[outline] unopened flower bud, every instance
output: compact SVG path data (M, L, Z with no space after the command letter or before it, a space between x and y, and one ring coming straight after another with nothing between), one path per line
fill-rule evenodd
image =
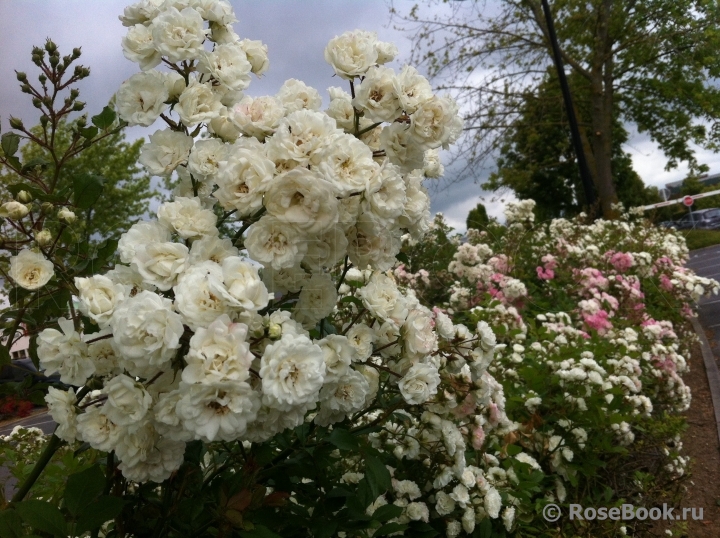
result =
M275 340L281 338L282 334L282 326L276 323L271 323L268 328L268 334L269 338Z
M18 201L25 204L31 202L33 198L33 197L28 191L22 190L20 191L19 191L16 197L17 201Z
M10 117L9 120L10 127L14 129L23 129L23 123L21 119L13 117Z
M58 212L58 218L64 221L69 224L70 224L76 220L76 216L74 212L68 209L63 207Z
M29 213L29 209L23 204L17 201L12 201L4 204L0 207L0 217L8 218L14 220L19 220L25 217Z
M52 212L54 208L53 204L49 202L46 202L41 205L41 211L46 214Z
M48 230L42 230L35 235L35 239L39 246L43 247L49 245L53 240L52 233Z

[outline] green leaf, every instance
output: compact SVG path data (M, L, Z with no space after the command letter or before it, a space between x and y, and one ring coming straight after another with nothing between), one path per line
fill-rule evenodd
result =
M346 297L341 298L340 303L351 303L355 304L360 307L364 307L362 302L359 298L352 296L346 296Z
M66 525L63 515L57 507L47 502L39 500L27 500L16 504L16 509L21 518L29 525L35 529L63 538L68 536Z
M273 532L266 527L262 525L256 525L252 530L246 531L242 531L239 535L243 538L282 538L281 536Z
M111 126L115 120L116 114L114 110L108 106L103 108L101 113L91 118L92 122L98 129L105 130Z
M109 496L101 496L94 502L90 504L81 511L78 518L76 533L78 535L101 527L104 523L117 517L121 512L125 503L121 498Z
M94 126L87 127L78 129L79 134L84 138L90 140L94 138L99 132L98 128Z
M407 524L401 524L393 522L394 523L389 523L382 526L374 532L373 536L385 536L392 533L403 531L407 529Z
M19 147L20 138L18 134L12 133L4 133L0 139L0 145L2 148L3 152L6 157L12 157L17 151Z
M402 516L403 508L392 504L388 504L382 506L375 511L372 515L372 519L381 523L400 516L401 514Z
M23 172L27 172L38 166L44 169L51 163L48 160L40 157L36 157L23 164L21 171Z
M22 519L15 510L7 509L0 512L0 536L7 538L18 538L23 536Z
M341 428L335 428L329 436L328 440L339 449L351 451L359 448L359 444L357 440L348 430Z
M490 519L486 518L481 521L476 527L472 535L473 538L492 538L492 524Z
M311 523L312 536L315 538L330 538L334 535L336 531L338 526L338 522L330 519L323 518L313 520Z
M404 252L400 252L396 255L396 259L402 263L406 265L410 264L408 256Z
M99 176L87 174L83 174L73 178L74 198L74 205L80 209L88 209L96 202L102 193L104 187L105 179Z
M365 461L365 477L367 480L374 500L386 491L391 487L391 477L389 472L383 463L378 459L369 455Z
M64 496L65 506L72 515L77 516L80 511L96 499L103 492L105 485L105 477L99 465L95 465L79 473L73 474L68 477Z

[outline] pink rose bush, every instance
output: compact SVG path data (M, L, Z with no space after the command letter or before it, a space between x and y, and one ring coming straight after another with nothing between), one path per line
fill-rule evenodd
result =
M689 407L691 395L682 378L696 338L688 322L698 298L719 293L719 282L697 276L684 266L689 254L681 237L672 231L659 229L628 212L620 220L585 223L582 216L574 220L557 219L543 224L534 223L532 200L509 204L506 227L492 223L486 231L471 230L447 258L446 296L440 301L456 323L485 323L497 335L496 358L487 369L504 388L507 417L514 422L513 432L504 438L519 453L515 456L537 464L544 474L544 498L556 503L583 502L589 488L603 488L638 462L637 454L649 446L656 446L659 456L654 462L654 484L670 483L684 474L688 459L681 454L682 413ZM423 281L415 276L429 258L414 255L414 247L406 246L409 262L398 279L423 297ZM633 498L642 503L651 483L639 483L614 492L612 499ZM474 438L472 446L492 446L494 433ZM518 502L517 509L521 514L527 508ZM435 229L447 229L436 219Z

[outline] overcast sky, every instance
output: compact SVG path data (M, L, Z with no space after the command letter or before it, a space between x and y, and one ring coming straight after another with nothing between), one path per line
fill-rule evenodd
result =
M37 124L38 117L27 96L20 92L14 73L14 69L26 71L36 81L36 71L30 61L32 45L42 45L48 36L58 44L62 55L69 53L73 47L81 46L83 50L82 63L91 68L91 76L80 85L81 99L88 103L87 111L92 115L100 111L123 81L138 71L138 67L124 58L120 43L126 31L118 19L128 0L0 0L0 113L3 131L8 129L7 118L11 114L22 118L27 125ZM384 0L231 0L239 20L234 29L243 38L258 39L269 45L270 69L261 80L254 78L246 93L252 96L274 94L286 79L297 78L318 89L327 100L325 89L346 82L333 77L332 69L323 59L324 46L334 36L356 28L376 31L381 39L395 42L401 51L400 60L389 65L397 68L409 54L409 42L406 35L393 29L389 23L388 9ZM471 180L443 189L432 189L432 212L442 211L453 226L463 230L467 214L483 196L490 214L500 216L503 203L495 201ZM686 169L665 172L663 154L645 137L635 136L627 148L633 158L635 169L647 184L660 186L684 177ZM709 165L711 174L720 172L720 155L701 151L699 160ZM128 130L128 138L145 137L157 128L136 127ZM395 6L409 8L413 4L400 0Z

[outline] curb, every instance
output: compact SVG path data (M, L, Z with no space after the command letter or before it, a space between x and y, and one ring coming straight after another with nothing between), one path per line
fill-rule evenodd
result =
M718 439L720 442L720 370L719 370L709 343L697 318L692 318L691 323L700 340L702 356L710 389L714 412L716 425L716 429L718 433Z

